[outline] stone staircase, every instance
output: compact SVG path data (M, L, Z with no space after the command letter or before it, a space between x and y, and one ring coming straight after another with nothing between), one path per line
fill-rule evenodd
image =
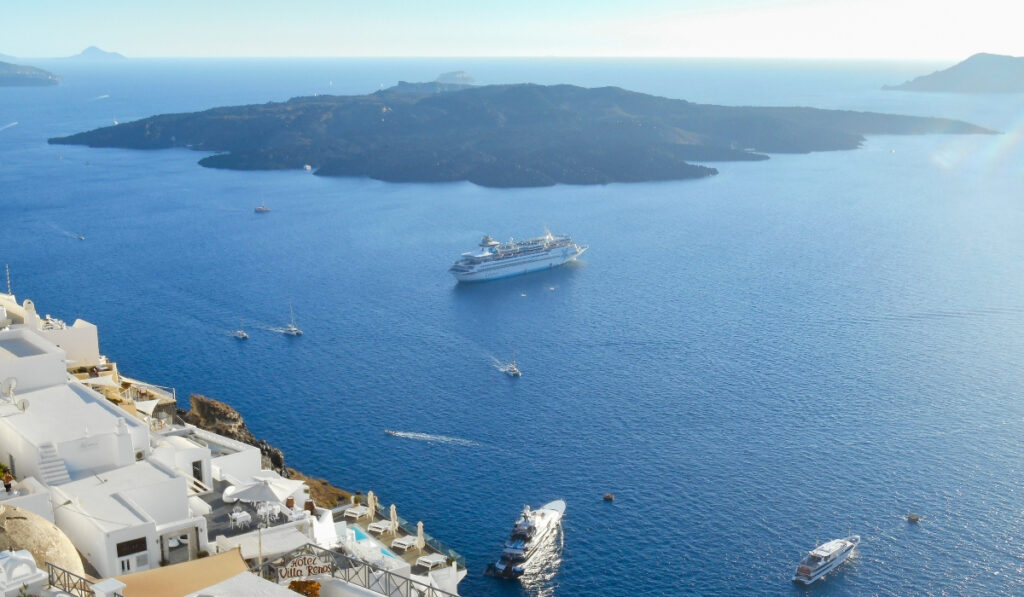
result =
M47 485L57 485L68 482L71 480L64 461L59 455L55 446L52 442L47 442L39 445L40 458L39 467L42 478L41 481Z

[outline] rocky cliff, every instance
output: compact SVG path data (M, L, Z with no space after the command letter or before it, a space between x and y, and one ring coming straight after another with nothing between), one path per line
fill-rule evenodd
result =
M198 394L192 394L190 398L190 411L179 410L178 414L186 422L200 428L259 448L262 454L264 468L272 469L285 477L305 481L310 488L311 495L317 505L330 508L349 498L349 493L332 485L328 481L308 476L294 469L285 466L285 458L282 451L262 439L257 439L247 427L241 414L226 403Z

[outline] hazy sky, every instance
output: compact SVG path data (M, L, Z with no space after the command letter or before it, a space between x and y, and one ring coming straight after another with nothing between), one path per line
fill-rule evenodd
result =
M133 57L190 56L684 56L941 59L959 60L979 51L1024 56L1024 44L1013 0L635 0L403 0L256 0L234 1L208 0L8 0L0 13L0 53L26 57L67 56L93 45Z

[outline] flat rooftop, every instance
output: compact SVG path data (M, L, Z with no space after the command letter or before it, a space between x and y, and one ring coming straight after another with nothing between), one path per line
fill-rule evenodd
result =
M93 475L58 486L59 490L72 498L71 503L64 506L92 519L95 525L106 532L150 522L158 525L189 517L185 479L170 474L144 460L125 467Z
M16 393L16 399L25 399L29 407L22 413L12 404L0 404L0 416L8 416L9 423L19 434L36 446L46 442L60 443L70 440L87 437L91 434L102 434L115 431L118 419L123 418L129 427L137 424L127 412L119 417L104 407L79 384L65 384L23 393Z
M46 352L24 338L16 336L0 337L0 359L9 360L46 354Z

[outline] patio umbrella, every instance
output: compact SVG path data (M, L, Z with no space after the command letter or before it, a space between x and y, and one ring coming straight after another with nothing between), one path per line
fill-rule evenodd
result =
M424 533L422 520L417 523L417 535L415 545L418 549L418 550L422 551L425 545Z
M369 522L373 522L375 516L376 510L376 496L371 489L367 494L367 506L369 509Z
M303 483L295 480L283 479L263 478L237 488L231 496L241 501L252 502L282 502L289 496L299 490Z
M397 533L398 523L397 510L395 504L390 505L390 531L393 535Z

